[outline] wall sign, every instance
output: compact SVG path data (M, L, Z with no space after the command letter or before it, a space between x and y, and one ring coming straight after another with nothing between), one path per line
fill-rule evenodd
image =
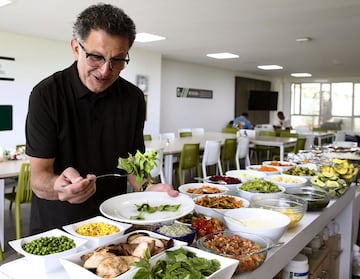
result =
M185 88L181 87L177 87L176 91L176 95L177 97L194 98L201 98L212 99L213 95L213 91L211 90L201 89Z
M10 76L9 76L8 72L8 68L10 68L8 63L11 62L15 61L15 58L11 57L8 57L0 56L0 82L1 80L8 81L13 81L16 79Z

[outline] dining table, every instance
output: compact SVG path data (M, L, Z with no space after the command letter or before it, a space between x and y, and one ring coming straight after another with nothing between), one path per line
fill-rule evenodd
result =
M27 161L22 159L20 160L5 160L0 162L0 235L1 249L4 250L4 214L5 198L4 200L5 192L5 179L8 178L16 177L19 175L20 167L22 163L26 162Z
M178 138L168 141L164 140L156 139L145 141L146 148L157 149L163 149L164 159L164 174L166 183L172 184L173 165L175 161L175 158L179 157L181 153L184 144L199 143L201 152L204 148L206 140L216 140L221 141L222 145L224 143L226 138L237 138L237 135L232 133L212 132L206 132L202 135L200 135ZM287 147L291 147L295 146L297 139L295 138L259 136L249 137L250 143L255 144L269 146L274 147L278 147L280 151L280 160L283 161L284 159L284 149Z

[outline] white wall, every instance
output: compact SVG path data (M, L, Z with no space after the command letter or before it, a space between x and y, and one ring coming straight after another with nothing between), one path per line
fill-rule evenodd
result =
M203 127L209 131L220 131L230 120L234 118L234 103L235 79L236 73L217 69L165 59L163 59L162 71L161 104L161 132L176 132L178 128L188 128ZM213 99L183 98L176 97L176 87L213 90Z

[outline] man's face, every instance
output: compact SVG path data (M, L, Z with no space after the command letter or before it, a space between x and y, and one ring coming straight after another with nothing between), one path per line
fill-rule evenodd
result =
M119 36L112 36L101 30L92 30L87 39L83 42L79 42L74 39L70 42L76 59L79 76L82 82L87 88L93 92L98 93L102 92L114 83L117 79L125 66L125 62L120 64L117 62L111 63L110 60L114 61L118 59L126 58L129 48L128 38ZM103 62L103 65L93 66L90 60L94 58ZM104 57L105 61L100 58Z

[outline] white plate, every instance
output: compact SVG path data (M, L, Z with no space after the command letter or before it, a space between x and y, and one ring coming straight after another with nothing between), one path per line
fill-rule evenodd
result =
M125 231L133 225L130 224L122 223L112 220L109 219L102 216L97 216L83 221L68 225L64 226L63 225L63 229L71 234L76 236L82 238L88 239L91 244L94 245L100 245L104 243L113 239L115 239L124 234ZM110 235L100 236L85 236L77 233L76 230L82 225L92 223L98 223L100 222L105 223L116 227L120 230L119 231Z
M109 199L103 202L100 206L100 210L103 215L109 218L122 222L143 225L159 223L171 221L186 215L194 210L195 205L192 199L187 195L181 193L176 197L170 197L166 192L136 192L134 193L124 194ZM130 219L131 216L135 216L139 214L135 205L140 205L147 202L151 206L157 206L169 204L171 205L182 204L176 212L168 211L156 212L151 214L147 213L144 213L144 220L134 220Z
M227 171L226 174L228 176L235 177L241 179L242 183L257 178L261 179L265 177L266 175L266 173L261 172L253 170L229 170L231 171ZM239 184L235 184L238 185L239 187Z

